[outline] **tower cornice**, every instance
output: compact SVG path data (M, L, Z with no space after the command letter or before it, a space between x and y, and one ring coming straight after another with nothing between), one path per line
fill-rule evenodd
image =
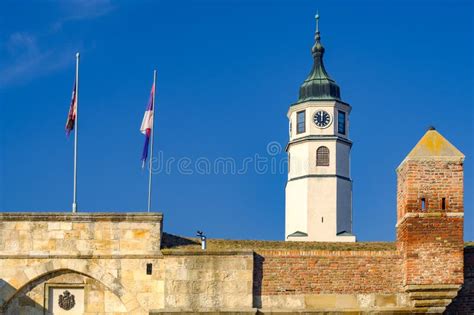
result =
M328 107L333 106L337 108L340 108L344 110L348 113L350 113L352 109L351 105L345 102L343 102L339 100L310 100L292 104L289 108L287 113L287 117L289 118L291 113L308 108L317 107Z
M309 141L334 141L342 143L352 147L353 143L351 140L339 136L327 135L307 135L309 136L305 136L289 141L285 149L287 152L291 145Z
M335 102L346 105L350 107L352 106L348 103L338 99L307 99L309 100L298 101L290 105L290 107L297 106L301 104L307 103L328 102Z

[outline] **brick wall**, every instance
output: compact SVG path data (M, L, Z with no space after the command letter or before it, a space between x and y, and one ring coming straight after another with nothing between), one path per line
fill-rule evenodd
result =
M256 254L254 265L254 284L253 288L255 296L270 295L326 294L324 293L345 294L370 293L392 293L400 291L402 282L401 269L401 257L397 251L320 251L276 250L274 251L262 251Z
M462 284L463 280L463 169L462 160L458 158L428 157L426 158L406 159L397 170L398 179L397 202L397 246L403 257L404 285Z
M406 213L421 211L421 199L424 198L426 207L425 211L463 212L463 164L459 160L453 161L429 159L425 160L406 160L397 170L398 179L397 200L397 217L399 222ZM442 210L442 198L445 198L445 210Z
M437 216L443 214L437 213L436 216L425 216L428 214L420 214L420 216L406 218L399 226L397 230L397 238L399 241L399 246L404 258L404 284L415 284L419 285L436 284L461 284L463 280L463 217L457 217Z
M447 308L446 313L449 314L474 314L474 247L467 247L464 251L464 283L456 298L453 301Z

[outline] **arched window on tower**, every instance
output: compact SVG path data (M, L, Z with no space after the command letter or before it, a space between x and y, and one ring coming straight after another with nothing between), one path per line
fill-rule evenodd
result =
M327 147L323 146L322 146L318 148L316 152L316 166L329 166L329 150Z

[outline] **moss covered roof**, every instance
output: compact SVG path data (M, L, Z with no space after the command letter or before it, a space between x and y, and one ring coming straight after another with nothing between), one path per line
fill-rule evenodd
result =
M207 251L227 251L246 250L250 251L273 250L332 250L363 251L371 250L382 251L392 251L396 250L396 244L393 242L363 242L351 243L329 242L300 242L272 241L250 240L207 239ZM163 233L162 246L162 250L164 253L176 251L193 251L200 250L201 245L199 238L192 238Z
M236 251L253 251L258 252L264 250L318 250L341 251L396 251L396 242L360 242L352 243L330 242L300 242L248 240L207 239L207 252ZM174 235L167 233L163 233L162 244L162 250L164 254L168 253L188 251L200 251L201 245L199 238L194 238ZM468 241L464 243L466 248L474 248L474 241Z
M460 158L464 158L464 155L453 145L437 131L432 126L419 141L409 154L408 153L407 159L427 158L448 157Z

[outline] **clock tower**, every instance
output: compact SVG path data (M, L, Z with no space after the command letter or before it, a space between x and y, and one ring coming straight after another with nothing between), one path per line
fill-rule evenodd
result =
M349 137L349 117L351 110L351 106L341 100L339 85L328 76L323 63L323 57L325 50L320 41L319 23L319 15L316 15L316 30L315 43L312 49L314 63L311 72L300 88L298 101L290 106L287 114L289 121L289 142L287 146L288 158L288 180L286 188L285 221L285 239L289 241L301 241L354 242L356 237L352 234L352 181L350 175L350 154L352 143Z

